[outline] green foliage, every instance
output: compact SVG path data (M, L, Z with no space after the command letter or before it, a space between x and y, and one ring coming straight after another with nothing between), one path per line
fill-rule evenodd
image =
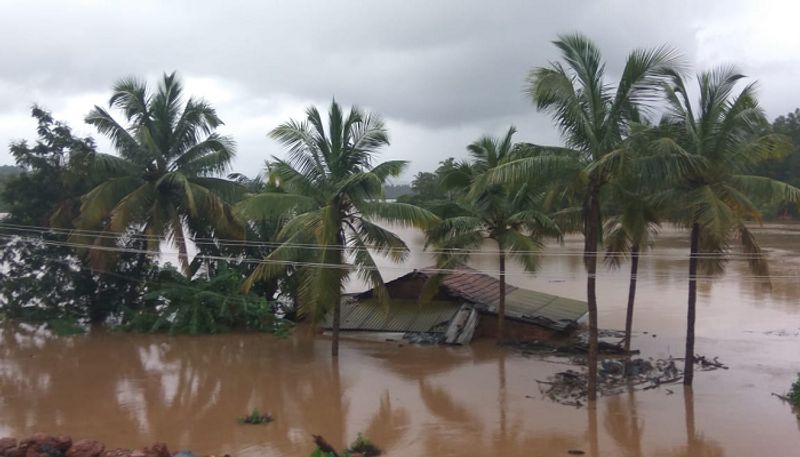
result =
M756 166L753 174L770 178L779 181L785 182L795 187L800 187L800 107L793 112L780 116L773 121L768 132L784 135L791 139L792 145L785 155L769 158ZM757 203L764 217L768 219L789 217L796 218L800 217L800 210L797 205L779 201L771 201L758 198Z
M47 322L47 328L58 336L67 336L71 335L82 334L86 332L86 328L75 321L63 319L52 319Z
M7 212L10 208L10 202L6 201L3 197L4 190L8 182L12 180L22 173L23 169L17 166L5 165L0 165L0 212Z
M270 414L263 414L255 407L251 412L251 413L245 416L238 418L237 420L240 424L261 425L270 423L274 420Z
M205 278L202 274L191 280L173 268L168 267L160 271L157 278L148 284L144 300L150 303L144 310L130 310L123 314L123 327L134 330L155 332L165 329L174 334L210 334L224 332L236 329L249 329L267 332L277 332L284 335L288 332L289 324L275 316L271 304L265 299L252 293L243 293L240 288L241 276L232 268L222 264L212 278Z
M447 203L437 205L443 218L442 222L428 230L426 244L437 247L437 267L442 268L453 268L467 264L471 252L479 251L485 239L496 243L500 273L498 314L501 320L505 319L505 299L503 292L505 281L506 258L517 260L527 271L533 271L537 268L539 250L545 237L559 238L561 234L559 227L543 210L542 183L533 178L516 185L490 182L487 177L491 171L513 159L514 146L512 139L517 129L511 127L503 138L482 137L467 147L473 160L449 167L442 177L443 183L456 198ZM425 301L433 297L441 279L433 276L424 287L421 299ZM498 338L504 338L503 329L498 327Z
M381 455L381 450L368 439L364 437L361 433L358 433L357 437L344 452L344 456L348 456L353 453L357 453L361 454L365 457L373 457Z
M672 220L687 226L697 225L700 231L700 254L721 254L729 250L731 240L738 239L746 253L751 255L748 266L757 274L765 276L768 272L766 260L761 254L761 250L745 222L761 220L761 215L755 201L776 201L800 205L800 189L776 180L751 174L756 166L768 159L783 156L789 145L785 136L763 133L767 122L758 103L754 83L747 84L736 94L737 85L745 77L732 67L720 67L697 76L701 96L697 104L692 104L683 78L676 74L666 88L669 111L659 126L659 130L670 153L685 163L682 172L674 175L658 198L669 207ZM701 265L708 274L721 271L725 263L721 255L702 259Z
M411 204L435 211L441 216L441 208L455 196L453 189L449 188L445 178L461 165L451 157L439 163L437 169L432 172L420 172L415 175L411 184L411 194L402 195L396 199L399 202Z
M789 400L796 408L800 408L800 374L798 374L797 378L792 385L787 396Z
M131 78L119 80L115 85L108 105L122 112L128 124L121 124L104 108L95 106L85 120L111 141L120 156L96 154L95 169L106 171L109 176L82 197L78 228L92 230L106 230L121 234L133 227L143 227L143 234L148 236L150 250L158 250L159 240L170 241L178 246L180 266L186 275L190 270L185 236L214 232L218 237L243 238L242 225L233 217L230 202L244 191L238 184L218 177L228 166L234 155L233 140L214 132L222 123L213 107L204 101L196 98L183 99L183 87L173 72L164 75L155 91L144 82ZM85 243L88 237L73 237ZM113 244L116 240L108 239L105 244Z
M38 124L38 138L33 146L24 141L11 144L10 150L22 172L8 182L2 197L11 204L8 216L3 222L0 255L0 287L1 309L6 318L36 321L73 322L82 321L103 322L122 306L132 306L140 300L142 292L141 280L129 277L135 272L134 278L146 278L155 268L150 261L133 254L120 255L105 270L92 270L86 257L78 255L72 248L63 245L67 240L66 235L46 227L71 228L71 221L77 216L80 196L102 179L104 174L89 172L96 155L92 139L75 137L68 126L54 120L48 112L35 106L31 111ZM33 229L17 228L17 225L41 227ZM129 239L124 247L136 247Z
M298 288L299 313L319 318L339 301L343 284L351 270L375 289L379 301L385 304L388 297L372 253L386 254L391 260L400 261L408 255L408 248L400 238L377 224L378 220L408 226L426 227L438 219L429 212L408 204L389 202L383 199L383 186L388 178L398 176L405 166L405 161L390 161L373 165L373 159L378 149L388 144L388 134L381 119L355 108L346 113L335 101L330 105L327 130L316 107L307 108L305 121L290 120L271 131L271 136L288 148L289 161L275 159L269 166L270 181L278 183L282 192L268 191L252 195L237 205L237 210L248 219L256 221L283 216L288 220L276 236L283 244L264 258L270 263L260 263L245 283L246 288L285 273L287 264L293 265ZM302 247L309 244L317 246L313 248Z
M348 457L355 454L367 457L375 457L381 455L382 450L359 432L357 437L350 445L347 449L340 453L336 452L324 439L319 436L314 435L315 443L318 445L310 455L310 457L334 457L338 455L342 457Z

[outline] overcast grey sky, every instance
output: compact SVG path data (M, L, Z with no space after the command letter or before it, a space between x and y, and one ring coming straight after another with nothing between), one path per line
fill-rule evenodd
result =
M721 63L733 63L759 82L762 102L770 118L800 106L795 90L800 77L800 34L795 30L800 4L790 1L652 1L634 0L530 1L443 0L351 1L59 1L3 2L0 27L0 143L34 136L34 123L28 114L31 103L41 104L82 134L95 134L82 120L94 104L106 104L113 81L133 74L153 81L161 72L178 70L192 95L203 97L213 103L239 147L233 169L253 176L270 155L283 155L279 146L265 136L270 129L291 117L301 117L304 107L314 103L324 108L334 95L343 104L356 104L385 116L393 142L383 157L410 160L410 169L400 181L408 181L414 172L433 168L446 156L464 157L465 145L484 133L501 134L511 123L519 128L518 140L552 143L559 140L547 116L536 111L522 93L524 78L531 67L545 65L557 56L550 42L559 34L579 31L596 40L609 63L609 73L617 73L625 56L632 48L669 44L679 49L696 72ZM6 147L1 148L0 163L13 163ZM101 148L109 145L98 138Z

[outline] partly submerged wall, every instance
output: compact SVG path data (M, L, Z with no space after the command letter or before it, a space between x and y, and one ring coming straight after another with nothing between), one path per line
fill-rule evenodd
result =
M514 341L549 340L561 336L560 332L538 325L514 320L506 317L505 324L507 340ZM497 334L497 314L481 313L475 333L474 338L488 337L489 338L496 338Z

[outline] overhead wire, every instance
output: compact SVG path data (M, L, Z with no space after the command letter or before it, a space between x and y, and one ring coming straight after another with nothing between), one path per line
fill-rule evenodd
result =
M362 250L388 252L408 252L407 248L390 247L386 248L373 245L365 245L365 247L349 246L332 246L313 243L295 243L241 240L220 238L184 237L189 241L198 246L275 248L282 247L288 247L300 250L339 250L351 252L358 252ZM104 239L135 239L161 242L166 241L163 237L138 233L75 229L66 229L40 226L0 223L0 231L4 230L12 233L59 234L67 236L81 236ZM487 249L464 249L455 248L446 250L436 249L427 249L423 252L430 254L459 254L493 256L503 253L510 255L519 255L530 254L542 257L575 257L606 256L610 254L604 251L588 252L573 250L548 251L544 250L508 250L504 251ZM727 252L725 253L700 253L692 256L697 259L726 260L747 260L763 258L763 254L755 254ZM638 254L640 258L664 259L669 260L686 260L690 258L689 254L668 254L661 252L646 251Z
M360 270L365 271L403 271L407 272L413 268L400 265L393 265L369 267L365 266L359 267L349 264L334 264L319 262L302 261L256 258L250 258L239 256L224 256L198 253L194 257L203 260L214 260L239 263L258 264L273 264L291 267L325 268L352 271ZM131 253L157 256L162 255L179 255L178 251L170 251L141 249L121 246L105 246L92 244L24 237L17 235L0 235L0 239L55 246L120 253ZM499 270L486 268L467 270L456 268L447 268L425 267L425 271L435 273L485 274L496 275L502 274ZM578 274L567 277L563 275L545 275L523 271L504 271L504 276L525 276L529 277L533 274L535 278L546 279L567 280L576 279L582 275ZM757 280L786 279L800 279L800 275L739 275L736 279ZM671 274L649 274L636 276L645 279L688 279L689 276L678 276ZM597 273L596 277L606 277L619 278L620 274L610 273ZM696 275L695 278L700 280L711 279L720 279L715 275Z

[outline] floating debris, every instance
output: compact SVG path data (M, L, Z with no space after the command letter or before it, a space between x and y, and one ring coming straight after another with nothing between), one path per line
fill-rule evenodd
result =
M629 361L625 360L605 360L601 362L598 372L598 394L606 396L620 394L630 389L649 390L683 380L683 373L676 363L684 359L674 358L650 360L638 358ZM588 374L584 371L578 371L570 369L555 374L546 380L537 380L540 392L545 397L562 404L578 407L582 407L588 394ZM708 371L728 368L716 358L712 359L698 355L695 359L695 363L700 371ZM669 389L668 394L673 392Z

